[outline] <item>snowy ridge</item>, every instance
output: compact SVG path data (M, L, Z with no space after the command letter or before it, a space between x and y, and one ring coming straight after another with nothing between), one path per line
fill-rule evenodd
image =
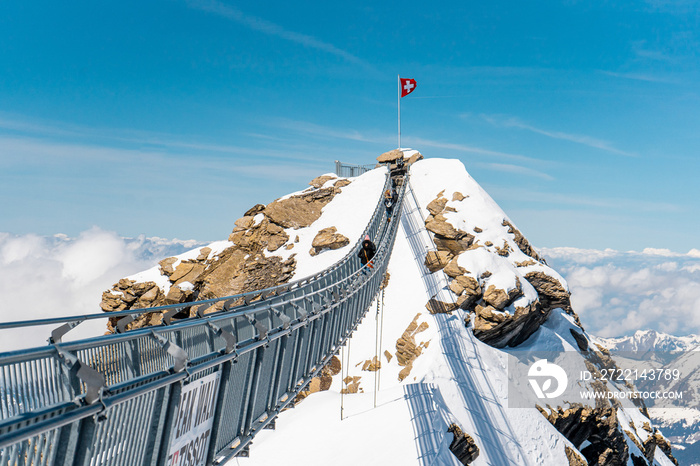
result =
M640 330L629 336L613 338L607 338L597 337L595 341L612 352L634 352L642 354L653 351L671 353L677 353L694 350L700 345L700 336L696 335L691 335L679 337L658 332L654 330Z
M280 414L276 431L263 431L251 446L250 457L233 459L229 464L245 465L310 464L358 465L391 464L427 466L459 463L449 449L453 436L446 427L454 423L473 438L480 452L473 465L568 465L567 448L584 457L536 408L508 408L508 355L512 351L560 350L578 353L578 345L570 330L584 333L570 314L556 308L546 322L525 342L512 350L496 349L477 340L465 324L466 312L430 315L424 306L436 292L448 294L445 281L427 272L422 259L431 245L420 217L427 217L426 205L442 192L453 209L444 214L455 228L474 233L479 247L459 255L459 264L480 280L484 287L493 284L506 289L529 271L539 271L553 278L568 290L566 282L556 271L522 253L502 222L508 217L466 171L459 161L431 159L418 162L411 167L411 184L418 205L407 203L389 265L389 283L340 355L343 371L332 379L330 390L312 394L294 409ZM635 431L625 434L629 452L641 457L645 454L637 447L650 436L641 426L650 421L626 399L617 413L621 424ZM404 345L408 334L420 354L407 364L399 364L399 347ZM523 279L523 294L507 311L536 299L537 292ZM497 247L508 243L512 252L508 258L497 255ZM671 465L670 460L657 449L654 464ZM379 372L367 368L374 357L382 361ZM342 394L352 382L358 386L357 393ZM467 197L460 201L451 200L457 191Z

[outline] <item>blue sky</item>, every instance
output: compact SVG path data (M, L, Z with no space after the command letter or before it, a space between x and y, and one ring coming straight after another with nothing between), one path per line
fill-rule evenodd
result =
M333 170L333 160L371 164L377 155L396 146L396 74L417 79L418 90L402 100L402 146L416 148L429 157L457 157L536 246L634 250L652 247L684 252L700 246L699 170L700 124L700 3L696 1L580 2L442 2L432 9L424 2L237 2L210 0L174 0L141 2L2 2L0 8L0 232L76 235L95 226L126 236L155 236L209 241L226 238L236 219L251 206L303 188L312 177Z

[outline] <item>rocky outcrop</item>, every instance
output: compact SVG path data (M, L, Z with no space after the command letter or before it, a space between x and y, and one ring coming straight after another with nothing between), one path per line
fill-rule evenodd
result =
M403 367L399 374L399 382L407 377L412 369L413 361L423 352L421 351L429 345L426 342L416 343L416 335L424 331L428 328L428 324L424 322L419 325L417 322L421 314L419 312L411 322L396 343L396 356L398 364Z
M236 226L228 239L238 247L253 253L258 253L265 249L271 252L276 251L289 240L289 236L281 226L274 223L268 218L262 218L259 223L255 223L254 217L244 217L236 221Z
M312 378L306 388L298 394L294 401L295 404L299 403L305 398L313 393L322 391L326 391L331 387L332 381L332 377L340 373L341 371L341 361L337 356L333 356L316 377Z
M333 250L347 246L350 242L348 238L337 232L336 227L332 226L319 231L312 242L312 248L310 251L310 255L314 256L327 249Z
M514 236L514 240L520 250L525 254L531 257L537 261L542 263L546 263L543 258L540 257L534 249L529 243L527 239L523 236L519 230L512 225L513 224L504 218L502 225L508 227L508 233L513 234Z
M569 465L570 466L588 466L588 463L581 457L577 451L566 445L565 448L565 452Z
M315 188L320 188L329 180L337 178L335 175L321 175L321 176L314 178L310 183L309 181L309 185Z
M267 288L288 282L293 275L296 265L294 253L285 260L275 256L266 257L266 252L273 252L284 246L290 250L298 240L298 235L293 243L285 229L309 226L320 217L322 208L330 202L342 187L349 184L350 180L337 180L332 187L322 188L336 176L324 175L310 181L311 188L298 195L276 200L267 205L257 204L247 211L244 216L235 221L235 226L228 238L232 245L214 256L210 247L201 248L194 258L183 260L173 257L160 260L158 271L167 279L167 286L158 286L155 281L139 282L123 279L103 293L101 307L105 312L154 307L170 304L185 303L244 293ZM316 254L326 249L336 249L349 244L349 239L332 229L322 230L314 240L313 250ZM161 323L160 312L139 317L126 328L130 329ZM220 305L207 308L204 313L220 310ZM113 331L116 322L110 321L109 330ZM187 310L175 317L183 317L188 315ZM188 313L194 313L196 309L190 308Z
M320 217L322 208L330 202L336 194L340 192L340 188L334 187L316 189L306 193L274 201L266 206L263 213L271 222L284 228L294 228L296 229L309 226Z
M625 436L620 429L616 407L600 408L592 408L579 404L572 404L570 408L564 409L560 407L556 409L551 408L549 413L544 409L537 406L540 411L558 431L564 435L584 456L588 464L611 465L626 465L629 458L629 451Z
M452 256L449 252L443 251L428 251L424 260L424 264L429 271L433 273L445 267L449 262Z
M479 456L479 449L474 440L471 436L463 432L459 426L455 424L451 424L448 428L448 432L453 433L453 439L449 447L450 450L464 466L470 464Z
M656 429L653 434L649 436L643 445L643 449L645 457L649 464L653 464L653 460L657 447L677 466L680 465L673 455L671 445L667 439L662 436Z
M403 153L400 149L396 149L389 151L382 154L377 158L377 163L389 163L394 162L399 159L403 157Z

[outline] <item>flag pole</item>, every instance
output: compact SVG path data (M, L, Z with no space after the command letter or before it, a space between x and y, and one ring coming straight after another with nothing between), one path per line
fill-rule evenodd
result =
M398 92L397 96L398 108L398 148L400 151L401 147L401 119L400 117L401 113L400 108L401 88L401 84L400 75L398 75Z

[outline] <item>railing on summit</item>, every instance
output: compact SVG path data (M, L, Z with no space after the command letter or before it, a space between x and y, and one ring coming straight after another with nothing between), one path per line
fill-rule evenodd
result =
M355 177L360 175L375 168L375 165L359 165L345 164L341 162L336 160L335 165L336 175L342 177Z

